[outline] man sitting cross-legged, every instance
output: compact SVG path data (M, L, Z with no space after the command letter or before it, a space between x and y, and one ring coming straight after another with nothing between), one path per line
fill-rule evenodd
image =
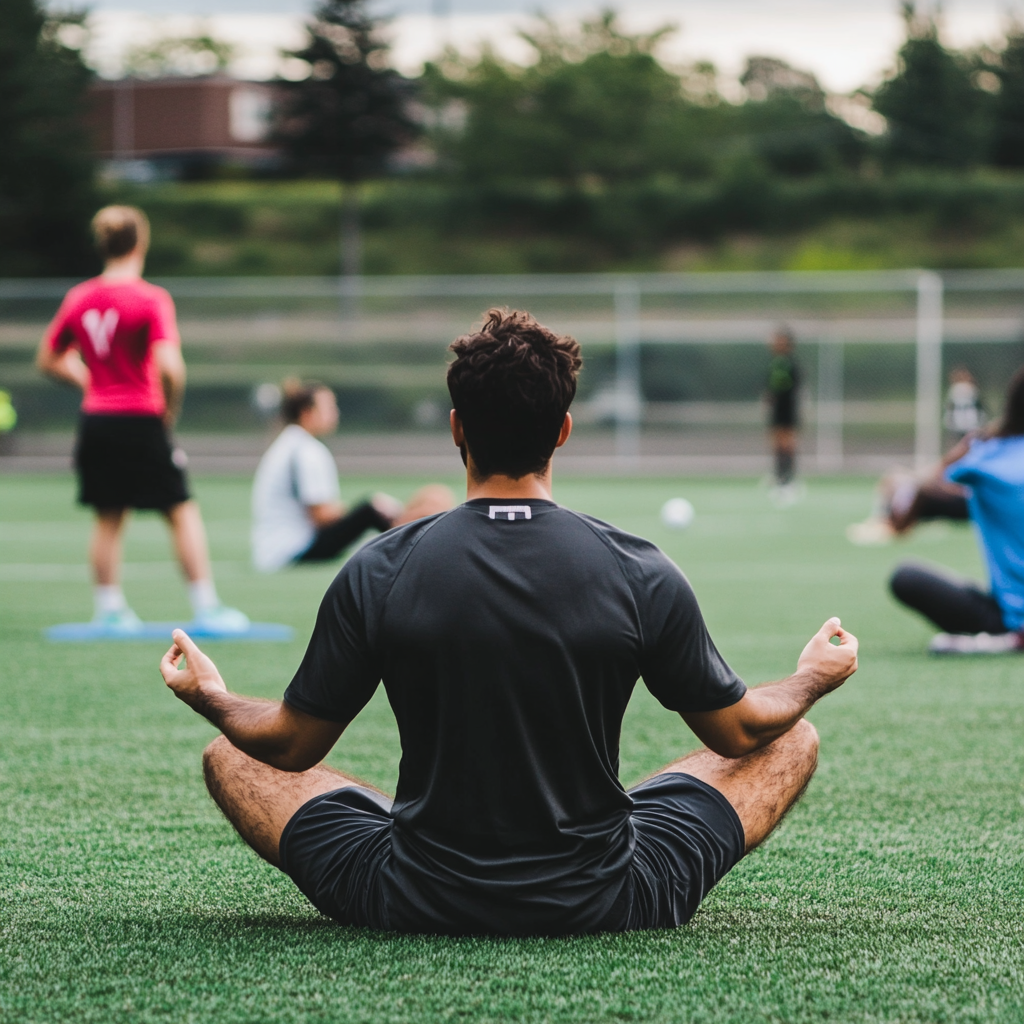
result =
M814 772L819 738L803 714L856 670L857 641L833 617L806 645L792 677L749 691L714 648L687 579L653 544L555 504L551 498L551 456L568 438L580 356L576 341L553 334L524 313L489 312L479 333L457 339L448 373L452 434L467 467L468 502L450 511L388 531L364 546L346 563L324 597L308 650L281 703L253 700L230 694L212 662L179 630L160 668L174 693L223 731L203 755L208 790L234 826L258 854L287 873L318 910L343 922L412 933L562 934L679 926L690 918L714 883L772 831L800 795ZM663 705L677 712L708 747L682 757L627 793L617 778L620 728L631 693L639 676ZM382 681L397 719L403 755L395 800L354 778L320 763Z

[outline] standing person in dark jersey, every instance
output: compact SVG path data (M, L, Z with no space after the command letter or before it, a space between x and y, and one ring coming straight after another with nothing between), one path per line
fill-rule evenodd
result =
M491 310L480 331L456 340L448 373L452 434L467 467L467 503L384 533L353 554L326 592L307 652L281 702L256 701L229 693L213 662L180 630L160 666L174 693L223 731L203 755L207 786L226 816L257 853L286 872L316 907L343 922L411 933L561 934L679 926L690 918L711 887L748 851L764 840L802 793L815 768L819 738L803 714L856 670L857 641L833 617L806 645L792 677L750 691L722 659L708 633L694 594L680 570L652 543L555 504L551 492L551 454L568 440L580 355L574 339L555 335L525 313ZM680 716L708 746L670 764L627 792L618 779L620 723L640 676L660 702ZM397 719L403 755L395 799L321 762L382 681Z
M780 504L790 503L798 496L795 488L796 460L799 421L798 398L801 379L799 367L795 359L793 334L787 329L781 327L773 335L770 342L771 357L766 392L769 410L769 431L774 460L775 494Z
M184 470L184 453L173 449L168 435L182 406L186 376L172 299L166 291L141 279L149 239L149 224L141 210L115 205L98 211L92 223L95 241L105 264L102 274L69 290L38 349L37 364L44 374L82 389L84 395L75 454L80 503L94 507L97 518L90 551L94 580L94 621L105 631L130 634L143 628L140 619L128 606L120 583L122 534L131 509L157 510L166 518L185 578L197 628L206 633L241 633L250 625L244 613L221 604L213 581L203 521L197 504L191 499Z

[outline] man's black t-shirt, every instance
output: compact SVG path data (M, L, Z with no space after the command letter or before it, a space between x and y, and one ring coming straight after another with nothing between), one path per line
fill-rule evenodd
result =
M595 929L609 913L627 878L632 852L631 801L617 778L621 721L638 676L665 707L678 712L711 711L735 704L746 689L712 644L690 585L676 566L653 544L547 501L480 499L384 534L362 548L346 563L324 597L306 654L284 700L314 717L348 723L383 682L399 728L403 756L392 814L391 854L381 866L386 919L398 930L429 919L442 932L577 932Z

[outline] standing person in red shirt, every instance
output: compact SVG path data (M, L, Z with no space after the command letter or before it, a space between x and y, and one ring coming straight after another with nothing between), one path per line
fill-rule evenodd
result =
M184 454L173 450L168 436L182 405L186 378L173 302L167 291L143 280L141 276L149 240L149 224L142 210L124 206L109 206L97 212L92 225L96 244L105 264L103 274L70 289L40 344L36 364L44 374L80 388L84 394L75 458L79 482L79 503L95 507L96 523L90 553L95 585L95 623L115 633L131 633L141 629L141 621L127 604L120 584L121 540L129 509L155 509L164 515L172 534L176 552L186 578L196 623L204 632L239 633L249 629L246 615L220 603L212 577L204 525L197 504L191 499L183 470Z

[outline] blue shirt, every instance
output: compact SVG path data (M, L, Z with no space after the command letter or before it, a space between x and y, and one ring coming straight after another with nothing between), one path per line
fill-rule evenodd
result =
M968 500L971 518L976 525L990 576L993 595L1001 608L1007 628L1013 630L1024 628L1024 435L975 441L965 456L947 468L946 479L970 488Z

